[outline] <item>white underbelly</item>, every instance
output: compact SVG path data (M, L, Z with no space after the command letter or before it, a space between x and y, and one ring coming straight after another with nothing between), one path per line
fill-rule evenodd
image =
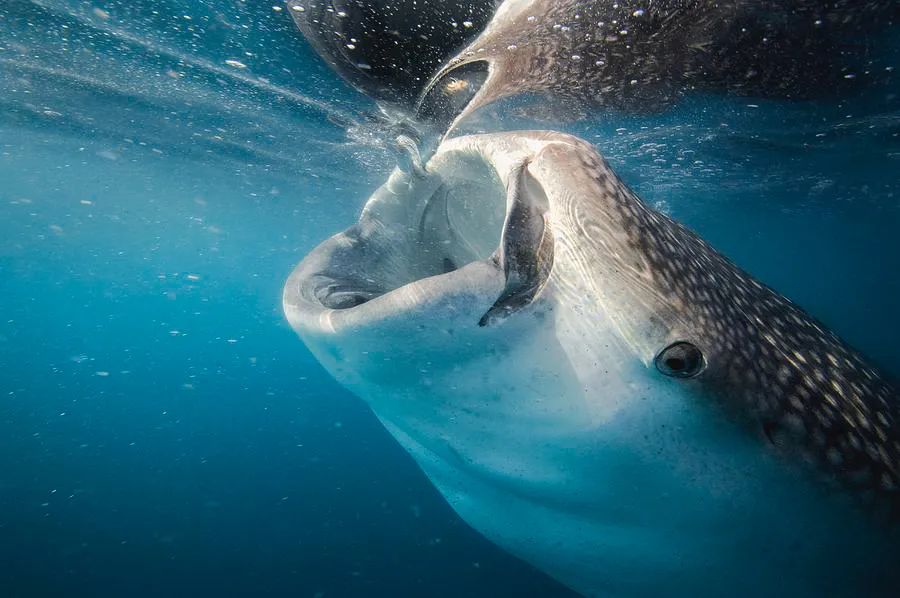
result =
M824 497L820 490L762 449L757 441L732 431L727 422L689 412L683 407L671 409L644 409L621 417L579 437L568 437L553 445L537 433L505 439L512 453L504 456L496 443L490 443L489 454L478 454L474 439L463 440L469 447L425 446L389 422L384 423L412 455L453 508L468 524L498 545L586 596L663 596L856 595L883 570L877 556L886 554L851 508Z

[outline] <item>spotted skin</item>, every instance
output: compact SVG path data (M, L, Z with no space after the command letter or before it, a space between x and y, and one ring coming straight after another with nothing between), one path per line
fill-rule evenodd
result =
M875 34L900 19L900 5L894 0L842 0L834 2L815 0L727 0L716 2L701 0L670 0L618 2L603 0L508 0L502 4L484 31L437 72L423 93L419 106L425 106L452 80L466 77L466 66L490 64L490 73L480 90L455 120L457 124L477 109L502 98L524 94L541 94L558 100L543 108L578 114L595 106L641 112L663 108L690 91L699 89L750 96L780 98L809 98L855 89L875 76L855 77L856 72L874 73L871 63L879 37Z
M751 277L687 228L647 206L617 177L603 158L584 142L571 139L572 146L554 151L577 152L584 169L580 183L605 204L602 210L625 234L621 241L632 248L619 254L644 256L641 263L620 265L640 271L665 301L687 319L692 338L684 339L700 347L709 364L696 378L683 382L698 386L757 433L761 440L786 456L797 457L847 489L890 506L893 512L900 512L900 402L897 391L862 356L792 302ZM594 216L579 214L583 231L589 235Z

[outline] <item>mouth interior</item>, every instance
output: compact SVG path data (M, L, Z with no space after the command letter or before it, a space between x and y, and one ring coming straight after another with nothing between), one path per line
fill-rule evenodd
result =
M346 241L335 252L315 291L316 299L325 307L333 309L353 308L419 280L450 273L470 263L490 259L500 244L506 213L506 190L496 171L479 156L463 156L446 161L436 174L441 177L441 184L426 198L412 193L400 199L405 205L379 215L377 226L363 220L345 233Z

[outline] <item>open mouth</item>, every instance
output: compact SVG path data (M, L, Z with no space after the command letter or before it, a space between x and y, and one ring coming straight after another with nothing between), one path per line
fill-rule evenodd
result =
M492 325L531 302L548 279L552 263L553 245L546 214L549 205L540 185L529 176L525 160L514 165L502 178L493 164L477 152L457 151L435 156L424 174L395 172L386 184L372 196L357 224L319 246L304 262L310 262L300 282L300 294L306 300L328 310L355 310L391 294L405 293L411 302L445 291L448 284L467 284L466 267L472 264L488 265L506 281L493 306L480 316L479 325ZM456 277L438 283L440 277Z

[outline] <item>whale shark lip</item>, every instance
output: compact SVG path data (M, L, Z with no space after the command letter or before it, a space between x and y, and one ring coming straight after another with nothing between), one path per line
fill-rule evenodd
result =
M292 325L330 330L344 323L368 323L442 304L456 313L472 311L468 320L481 326L493 325L530 303L541 291L549 273L548 242L542 211L531 206L531 201L541 199L530 184L526 190L517 180L526 175L527 161L521 156L515 160L498 159L475 145L452 143L453 151L440 151L429 162L424 173L396 171L367 203L358 222L315 248L297 267L285 286L284 309Z

